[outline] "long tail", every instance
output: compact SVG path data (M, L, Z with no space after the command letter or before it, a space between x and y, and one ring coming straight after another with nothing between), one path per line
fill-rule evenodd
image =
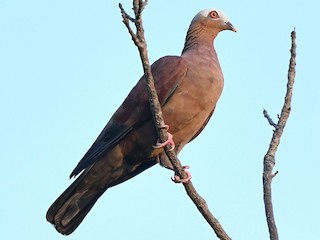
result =
M105 192L107 188L102 188L99 186L83 187L87 172L85 170L59 197L51 206L48 210L46 216L47 221L53 224L57 231L64 235L68 235L72 233L80 224L91 209L100 196Z

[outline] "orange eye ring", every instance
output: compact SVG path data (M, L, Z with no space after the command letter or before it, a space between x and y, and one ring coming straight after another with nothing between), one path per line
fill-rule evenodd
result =
M219 18L219 15L217 11L211 11L209 14L210 17L214 19Z

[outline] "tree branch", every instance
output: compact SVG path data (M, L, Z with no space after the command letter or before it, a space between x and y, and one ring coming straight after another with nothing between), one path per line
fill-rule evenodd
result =
M264 198L265 210L267 222L269 230L270 240L279 240L278 233L274 218L271 191L271 185L273 177L279 172L273 173L273 168L275 164L275 155L285 126L291 110L291 103L292 93L295 76L296 54L296 34L295 30L291 32L291 54L288 73L287 92L286 92L284 104L280 116L276 125L269 116L266 110L263 111L264 116L266 117L270 125L274 126L275 128L268 150L264 158L263 184Z
M130 17L125 11L119 2L119 6L123 18L123 22L132 38L133 41L138 48L144 71L151 110L160 141L164 143L167 139L167 131L163 127L165 124L162 115L161 107L154 84L154 80L152 75L147 53L147 47L144 35L144 30L142 24L141 14L148 1L137 0L133 0L133 9L135 16L134 18ZM196 191L190 180L189 182L183 183L187 193L203 216L215 232L220 239L227 240L231 239L224 230L218 221L209 210L205 201ZM174 151L170 151L170 147L166 145L165 151L173 166L175 173L182 179L187 177L187 175L183 169ZM136 33L134 33L130 26L130 21L135 24L136 29Z

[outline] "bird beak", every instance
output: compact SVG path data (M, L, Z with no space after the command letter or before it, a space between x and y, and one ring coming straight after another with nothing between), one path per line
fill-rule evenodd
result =
M234 32L237 32L237 30L229 21L225 23L227 26L227 30L230 30Z

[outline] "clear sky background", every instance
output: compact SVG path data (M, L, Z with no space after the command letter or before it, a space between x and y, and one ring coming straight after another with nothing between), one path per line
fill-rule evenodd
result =
M102 196L77 230L68 237L60 235L45 219L46 211L51 204L72 181L68 179L70 173L142 74L142 69L137 50L121 21L119 10L115 1L35 0L31 1L11 0L1 0L0 6L0 96L1 122L0 126L1 191L0 238L4 240L21 239L41 240L46 239L156 239L215 239L215 235L186 194L182 185L173 184L170 179L171 172L157 165L131 180L109 190ZM150 0L143 17L150 60L152 62L165 55L179 55L182 49L186 32L191 20L199 10L214 7L223 11L238 29L238 33L224 31L217 37L215 45L225 77L225 87L213 117L203 133L183 150L180 156L182 162L191 166L192 180L199 193L204 197L213 213L233 239L255 240L268 238L262 195L262 162L272 134L272 129L262 115L264 107L275 120L282 107L286 86L290 44L290 33L296 26L297 36L297 73L291 113L276 158L277 162L275 168L279 173L273 181L273 198L276 221L281 239L320 239L319 140L320 106L319 59L320 51L319 14L320 6L318 1L251 1L210 1L206 0L188 1L162 1ZM131 10L131 1L122 1L127 10Z

